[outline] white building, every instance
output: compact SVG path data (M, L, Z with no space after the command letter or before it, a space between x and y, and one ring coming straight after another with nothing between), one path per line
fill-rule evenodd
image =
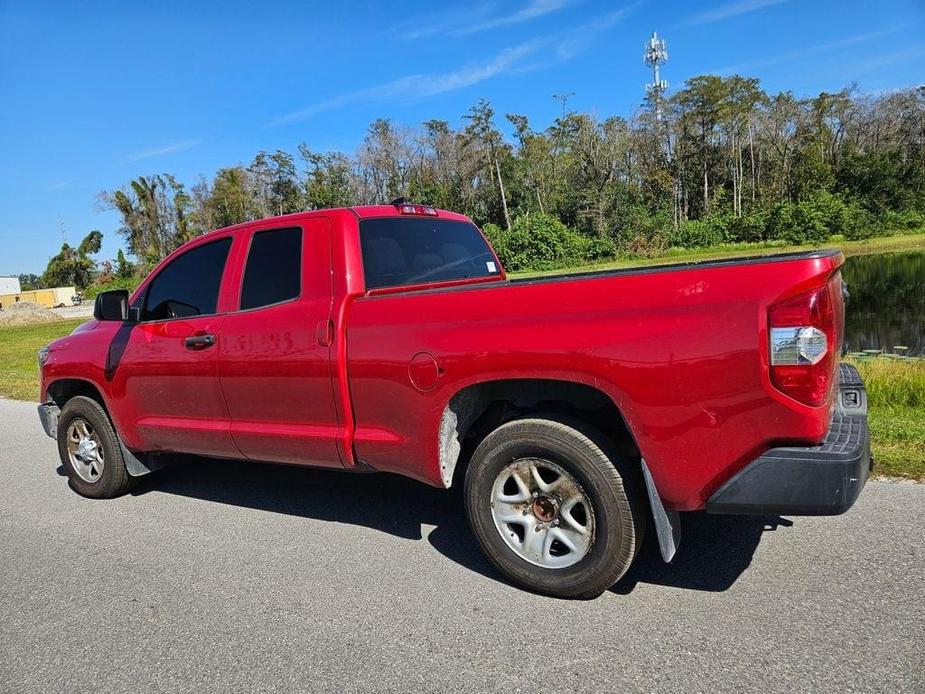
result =
M0 295L17 294L21 293L21 286L18 277L12 277L0 276Z

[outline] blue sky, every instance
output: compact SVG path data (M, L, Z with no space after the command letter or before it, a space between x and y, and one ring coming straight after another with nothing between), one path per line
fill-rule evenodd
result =
M728 0L609 2L597 0L477 0L471 3L237 2L58 2L0 0L0 274L39 273L64 240L75 243L92 228L104 232L103 257L113 257L119 244L115 214L98 209L96 195L141 175L172 171L188 184L222 166L248 162L259 149L292 151L304 140L315 150L338 149L353 152L373 118L386 117L407 124L437 117L455 123L481 96L490 100L499 115L510 112L528 114L534 127L546 127L560 110L552 94L574 92L568 107L601 115L629 115L639 106L648 74L641 57L645 41L653 29L668 38L670 59L662 74L676 89L691 75L718 72L758 76L767 90L793 89L800 97L857 83L862 91L887 90L925 83L925 4L919 0Z

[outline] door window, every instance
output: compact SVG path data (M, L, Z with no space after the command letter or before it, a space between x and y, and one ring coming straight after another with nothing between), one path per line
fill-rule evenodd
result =
M251 243L243 280L240 309L251 309L278 303L296 298L300 295L301 285L302 230L298 228L277 229L254 233Z
M147 290L141 319L147 321L215 314L221 280L232 239L227 237L191 249L170 262L151 282Z

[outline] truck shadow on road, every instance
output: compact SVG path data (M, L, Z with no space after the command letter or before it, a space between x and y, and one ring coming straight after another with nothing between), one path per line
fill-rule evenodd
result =
M482 554L467 525L461 495L457 489L445 491L390 474L348 474L341 472L223 460L187 459L140 480L132 494L164 493L270 512L371 528L401 538L418 541L426 538L435 550L466 568L496 580L504 581ZM723 591L730 587L748 566L764 533L790 523L777 517L761 518L718 516L695 513L682 515L682 542L672 565L662 563L653 536L648 539L632 569L611 590L628 595L640 582L704 591ZM428 534L422 526L435 526Z
M634 564L627 573L611 590L620 594L629 594L640 582L701 591L720 592L730 588L749 566L755 551L765 533L792 526L792 521L776 516L757 517L713 515L699 512L681 514L681 539L677 552L670 565L663 562L652 529Z

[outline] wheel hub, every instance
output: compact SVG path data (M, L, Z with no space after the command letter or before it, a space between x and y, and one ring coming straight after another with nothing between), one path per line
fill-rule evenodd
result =
M558 513L559 507L557 500L552 497L546 496L539 496L533 502L532 507L532 511L535 517L540 521L544 523L552 522Z
M92 439L84 437L80 440L77 447L77 456L84 461L88 461L95 458L96 443Z

